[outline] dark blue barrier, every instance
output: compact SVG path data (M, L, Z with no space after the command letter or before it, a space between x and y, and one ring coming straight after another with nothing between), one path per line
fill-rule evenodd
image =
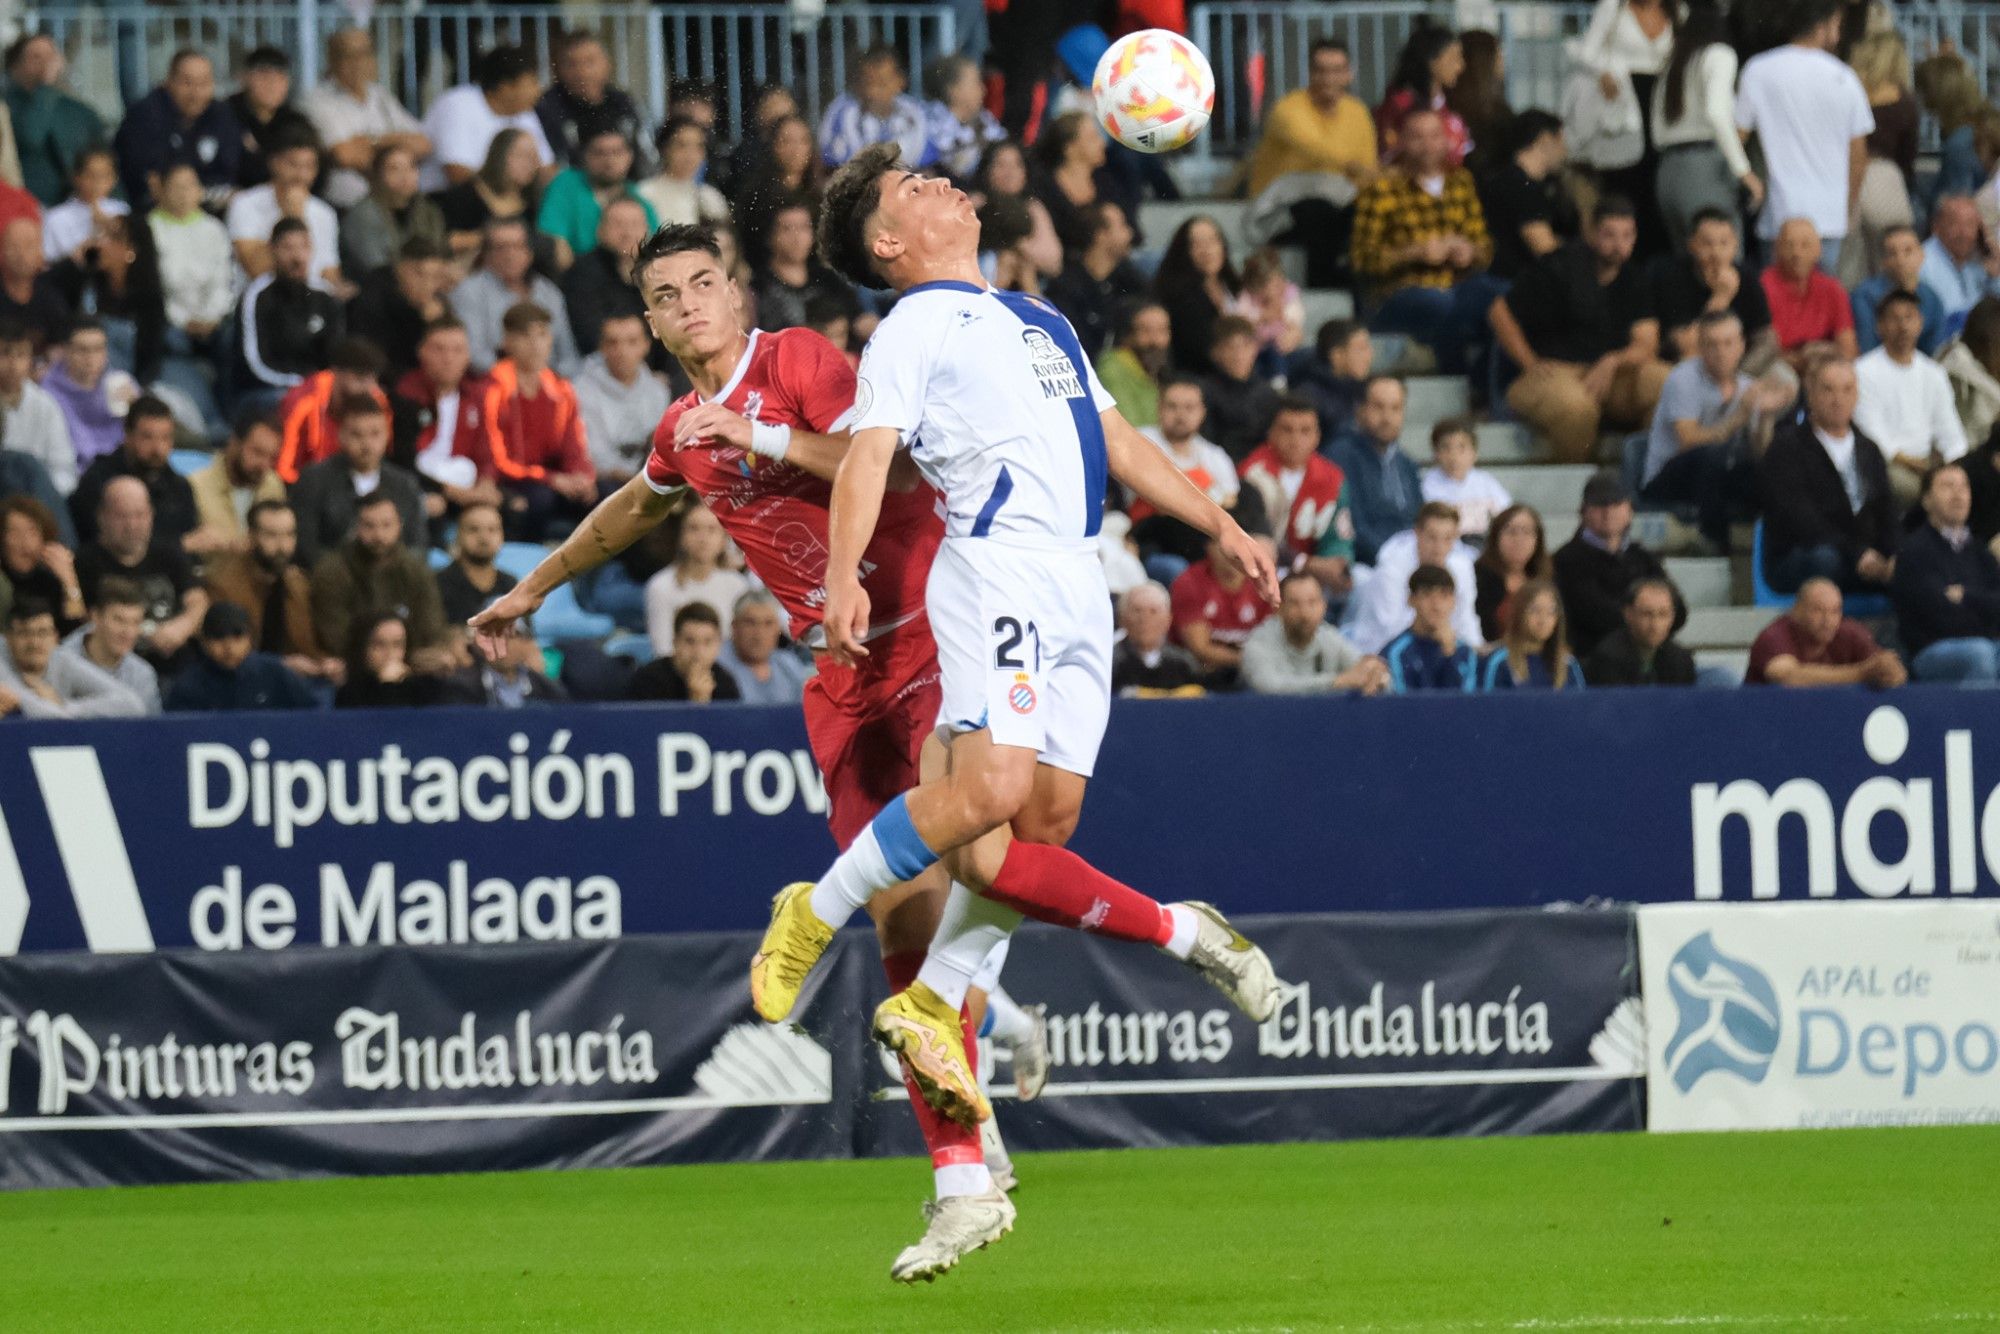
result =
M1600 692L1587 695L1319 701L1237 699L1119 704L1075 846L1107 869L1162 898L1201 897L1251 912L1443 909L1606 899L1635 901L2000 893L1995 710L1988 695L1916 689L1898 692ZM821 788L796 710L601 706L525 712L464 711L179 718L149 723L7 724L0 734L0 950L272 947L345 943L468 944L758 926L776 886L819 873L830 856Z

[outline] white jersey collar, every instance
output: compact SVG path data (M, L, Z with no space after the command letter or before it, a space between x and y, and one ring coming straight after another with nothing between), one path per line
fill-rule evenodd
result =
M761 330L753 329L748 334L745 351L735 367L730 378L712 398L707 398L700 400L705 404L725 402L741 384L755 355Z

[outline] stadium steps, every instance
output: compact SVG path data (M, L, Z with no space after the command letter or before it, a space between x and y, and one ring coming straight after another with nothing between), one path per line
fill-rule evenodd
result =
M1462 376L1409 376L1405 381L1407 396L1406 421L1412 423L1423 422L1427 429L1430 424L1449 418L1469 415L1472 409L1469 383Z
M1697 650L1694 654L1697 667L1706 670L1714 669L1728 672L1735 683L1740 685L1746 672L1750 655L1747 648L1726 650L1714 649Z
M1690 608L1727 608L1735 605L1732 567L1729 559L1721 557L1669 557L1663 562L1668 575L1681 591Z
M1303 326L1305 342L1310 347L1322 325L1329 321L1351 319L1354 314L1354 303L1350 293L1337 289L1304 289L1301 294L1304 317Z
M1596 470L1588 465L1514 465L1500 464L1485 469L1506 489L1515 502L1528 504L1544 516L1575 513L1578 509L1584 487Z
M1751 606L1694 608L1690 610L1687 624L1679 639L1689 649L1747 649L1760 631L1777 615L1770 609Z
M1175 231L1189 218L1204 215L1214 218L1228 243L1231 255L1239 264L1250 248L1244 227L1248 211L1248 202L1238 200L1184 199L1177 201L1145 201L1140 204L1139 225L1147 249L1163 252Z

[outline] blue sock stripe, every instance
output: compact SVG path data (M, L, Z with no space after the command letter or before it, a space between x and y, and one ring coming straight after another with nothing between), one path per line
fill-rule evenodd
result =
M924 843L908 816L905 798L899 795L880 812L870 825L890 871L901 881L911 880L940 860Z
M987 1038L992 1032L994 1027L994 1016L990 1006L984 1012L981 1024L976 1036L981 1039Z

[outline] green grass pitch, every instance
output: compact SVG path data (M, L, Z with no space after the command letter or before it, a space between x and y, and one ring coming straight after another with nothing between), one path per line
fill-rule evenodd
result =
M900 1288L885 1277L894 1252L917 1235L928 1174L915 1162L818 1163L15 1194L0 1198L1 1325L9 1331L261 1330L1306 1331L1851 1330L1861 1334L2000 1327L2000 1127L1723 1136L1618 1136L1084 1153L1024 1157L1017 1232L930 1287Z

